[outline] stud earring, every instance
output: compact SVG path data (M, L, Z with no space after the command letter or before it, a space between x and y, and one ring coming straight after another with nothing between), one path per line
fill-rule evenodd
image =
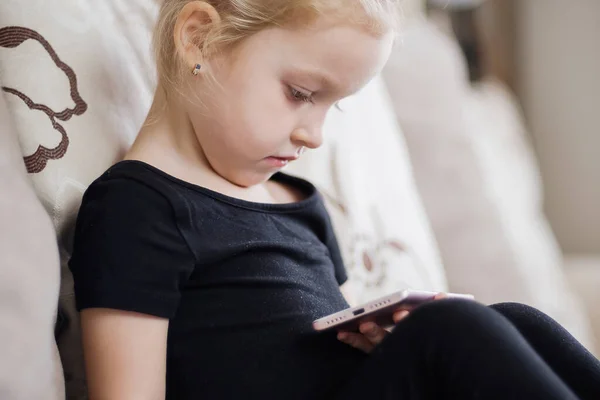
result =
M201 68L201 65L200 64L196 64L192 72L194 76L195 75L199 75L198 74Z

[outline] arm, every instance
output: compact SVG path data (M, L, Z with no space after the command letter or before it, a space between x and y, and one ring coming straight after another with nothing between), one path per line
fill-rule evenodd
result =
M144 169L136 170L136 179L130 178L132 171L116 167L109 175L104 175L89 187L83 198L76 225L72 256L68 264L73 274L77 306L81 313L82 337L90 400L152 400L165 398L167 332L170 318L174 316L179 305L181 288L195 267L195 259L179 230L173 205L152 179L144 174Z
M89 400L161 400L165 399L166 353L168 319L131 312L100 308L92 308L81 311L82 336L88 385Z

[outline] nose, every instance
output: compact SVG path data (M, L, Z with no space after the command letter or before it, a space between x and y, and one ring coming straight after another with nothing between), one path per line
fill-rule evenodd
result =
M298 146L303 146L310 149L315 149L321 146L323 142L322 128L319 126L310 129L304 128L296 128L292 133L291 139L294 144Z

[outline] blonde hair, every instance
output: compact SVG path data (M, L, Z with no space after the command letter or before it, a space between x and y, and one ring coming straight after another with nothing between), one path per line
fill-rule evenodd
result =
M309 24L322 15L353 24L363 26L375 34L384 32L389 29L395 29L397 25L398 7L399 0L203 0L214 7L221 17L221 21L197 36L204 55L208 55L216 51L239 44L242 40L264 29L271 27L298 27ZM160 9L158 21L154 34L154 46L157 64L158 80L167 91L178 86L183 79L183 74L191 72L190 67L182 64L181 57L178 57L173 38L173 33L178 16L184 7L194 0L164 0Z

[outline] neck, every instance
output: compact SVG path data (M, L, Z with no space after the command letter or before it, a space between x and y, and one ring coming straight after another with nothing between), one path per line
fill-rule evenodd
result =
M125 158L143 160L162 169L173 171L187 170L199 173L203 171L208 172L212 170L206 158L189 119L183 107L179 106L178 96L174 94L167 94L159 84L152 105L145 122L129 152Z
M269 196L265 195L265 189L263 185L250 188L239 187L219 175L212 167L205 156L192 125L183 107L179 105L175 95L169 98L159 86L149 113L144 124L131 148L124 158L143 161L171 175L188 182L199 185L230 196L253 201L266 202L272 202Z

